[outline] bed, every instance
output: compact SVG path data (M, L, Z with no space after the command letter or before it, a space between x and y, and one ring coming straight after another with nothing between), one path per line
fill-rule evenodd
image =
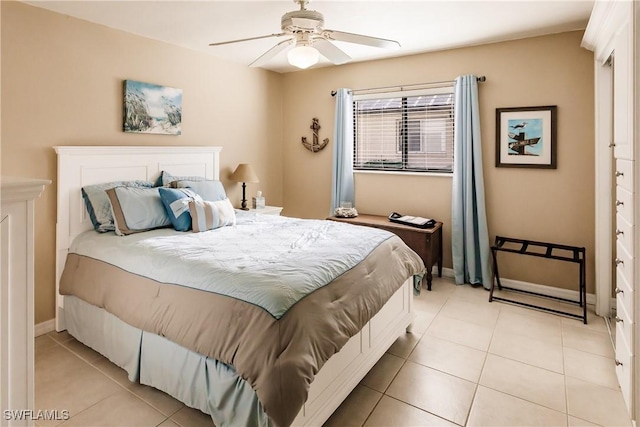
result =
M322 425L400 334L411 327L413 293L419 285L420 259L397 238L372 229L365 234L348 224L337 230L322 221L290 219L239 212L233 226L202 233L184 233L165 228L123 237L95 232L82 198L81 187L113 181L156 180L164 170L176 176L199 176L218 181L220 147L55 147L58 157L58 207L56 237L56 331L68 330L70 334L126 370L130 380L153 386L212 416L216 425ZM327 246L321 254L322 262L314 262L313 254L305 255L309 241L320 241L331 234L362 243L332 252ZM218 266L230 264L230 258L243 259L227 273L188 262L197 257L211 258ZM282 244L269 246L271 256L250 254L251 247L242 241L259 242L262 237L264 242L282 240ZM164 265L170 278L153 275ZM405 267L386 267L389 258ZM367 240L373 250L362 252ZM287 261L289 251L299 258ZM233 256L233 249L246 256ZM241 264L249 258L253 264Z

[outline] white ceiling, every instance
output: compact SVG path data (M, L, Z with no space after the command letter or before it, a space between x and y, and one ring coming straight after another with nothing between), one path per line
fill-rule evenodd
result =
M402 47L393 51L341 42L334 43L357 61L407 55L465 46L508 40L585 28L593 5L593 0L466 1L450 0L397 1L339 0L312 0L307 8L323 13L325 21L325 28L397 40ZM248 65L282 39L272 38L209 48L208 43L280 33L280 17L287 12L299 9L293 0L223 1L192 1L188 0L166 1L64 1L43 0L24 2L120 30L210 54L220 58ZM278 72L298 70L288 65L284 51L263 67ZM332 65L323 59L315 67Z

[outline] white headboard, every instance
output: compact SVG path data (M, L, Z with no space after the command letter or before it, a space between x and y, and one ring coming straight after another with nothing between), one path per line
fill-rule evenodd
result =
M81 192L83 186L114 181L129 180L144 180L155 181L164 169L174 175L204 176L208 179L219 179L219 157L222 147L208 146L197 147L135 146L56 146L55 150L58 158L57 189L56 258L56 330L60 331L66 329L64 323L64 299L59 293L59 282L64 267L69 246L75 237L82 232L93 228L85 207Z

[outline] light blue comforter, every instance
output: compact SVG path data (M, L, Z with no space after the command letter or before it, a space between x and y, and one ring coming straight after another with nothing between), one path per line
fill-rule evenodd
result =
M104 261L135 274L164 283L172 283L225 295L260 306L278 319L291 307L306 295L327 284L359 263L374 249L394 234L382 230L329 221L298 219L237 211L237 225L201 233L177 232L172 229L162 229L126 236L116 236L112 233L86 232L74 240L70 252Z

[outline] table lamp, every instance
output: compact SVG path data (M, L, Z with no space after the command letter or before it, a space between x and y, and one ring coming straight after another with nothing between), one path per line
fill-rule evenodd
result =
M250 164L244 164L239 164L235 170L230 177L230 179L236 182L242 182L242 197L241 210L250 210L247 206L246 193L246 182L254 183L258 183L259 181Z

